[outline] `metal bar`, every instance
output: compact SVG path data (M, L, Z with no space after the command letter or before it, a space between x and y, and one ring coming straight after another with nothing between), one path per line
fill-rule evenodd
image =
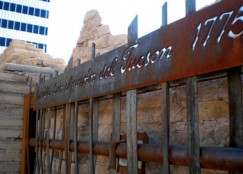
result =
M70 141L70 132L69 130L70 126L69 128L70 124L70 118L71 108L71 104L69 103L70 104L66 104L65 107L66 108L65 111L66 111L65 114L65 169L66 173L70 173L70 155L69 151Z
M169 88L169 84L167 83L163 83L162 86L162 113L161 117L162 131L162 136L163 154L163 158L162 173L164 174L168 174L170 173L169 154L169 140L170 122L170 105Z
M161 87L162 97L162 113L161 117L162 131L162 136L163 154L163 163L161 173L165 174L169 174L170 173L169 154L169 142L170 124L170 105L169 86L169 82L165 82L167 83L163 83ZM167 24L168 12L167 8L168 10L167 2L165 2L162 7L162 26L166 26Z
M79 170L78 157L77 143L78 139L78 134L77 136L78 132L78 102L75 102L75 106L74 117L74 126L75 130L74 131L74 147L75 163L75 174L79 174Z
M89 103L90 103L89 106L89 130L90 134L89 139L89 150L90 162L90 166L89 164L90 169L89 173L92 174L94 174L95 171L94 166L94 161L93 146L93 98L90 98Z
M200 150L201 151L200 158L201 166L202 168L219 170L238 171L243 172L243 148L221 147L201 147ZM142 161L149 162L157 163L159 164L163 162L162 146L158 144L138 144L138 159ZM169 151L170 151L169 156L171 165L185 166L189 165L188 147L184 146L170 146ZM109 142L98 142L94 144L93 150L94 154L104 156L109 156ZM127 147L126 143L118 143L116 150L116 157L123 158L127 158ZM64 140L50 140L50 148L61 150L65 150L65 144ZM89 146L89 142L78 141L78 152L84 154L89 154L90 150ZM36 140L32 137L29 141L29 145L32 147L36 147ZM70 151L74 151L74 144L72 141L70 144ZM46 147L47 145L45 140L42 141L42 146Z
M48 116L47 121L47 132L46 136L47 146L47 173L49 174L51 173L50 160L50 150L49 146L50 136L49 132L50 134L50 115L51 109L49 108L48 107L47 118Z
M187 16L195 12L196 10L196 0L186 0L186 16Z
M126 102L126 108L127 128L127 163L128 173L138 174L138 166L137 147L137 117L136 113L137 107L137 90L130 90L132 91L127 91ZM136 16L128 28L128 45L131 45L137 42L138 34L138 16Z
M168 15L168 11L167 8L168 10L168 5L167 4L169 3L165 2L162 7L162 26L166 26L168 22L167 23Z

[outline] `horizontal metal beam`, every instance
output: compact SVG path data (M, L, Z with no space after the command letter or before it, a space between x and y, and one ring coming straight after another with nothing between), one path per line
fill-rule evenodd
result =
M219 147L200 147L200 163L202 168L211 169L232 171L236 171L243 172L243 148ZM162 146L155 144L138 144L138 159L145 162L159 163L163 163ZM185 166L189 166L188 149L186 146L169 146L169 156L170 164L174 165ZM95 155L109 156L109 142L96 142L93 147L94 147L93 151ZM127 148L126 143L121 143L117 145L116 152L116 157L123 158L127 158ZM49 145L51 149L64 150L65 148L65 144L64 140L51 140ZM78 141L78 152L80 153L89 154L89 142ZM29 144L32 148L36 146L36 141L33 137L29 140ZM70 146L70 151L74 152L74 143L75 142L71 141ZM42 139L42 146L43 148L47 147L47 141Z

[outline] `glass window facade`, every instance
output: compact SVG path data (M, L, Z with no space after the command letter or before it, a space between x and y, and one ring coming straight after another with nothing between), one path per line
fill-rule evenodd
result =
M0 46L8 47L10 44L10 42L13 40L10 38L0 37ZM44 50L45 52L46 50L47 45L42 43L38 43L27 41L25 42L30 43L37 45L36 46L36 47Z
M17 39L22 40L26 42L35 44L37 48L42 48L46 53L47 47L46 40L48 33L48 24L49 14L48 5L51 0L26 0L22 1L12 0L0 0L0 47L6 47L8 46L13 39ZM1 48L1 52L3 49Z
M8 20L4 19L0 19L1 20L0 27L3 28L18 30L26 32L35 33L35 34L48 35L48 28L43 26L39 26L25 23L21 23L17 21ZM33 29L34 27L34 31Z
M15 12L29 15L43 18L49 18L49 11L44 9L36 8L23 5L12 3L7 2L3 1L0 1L0 11L1 9L3 10ZM45 2L51 2L46 0Z

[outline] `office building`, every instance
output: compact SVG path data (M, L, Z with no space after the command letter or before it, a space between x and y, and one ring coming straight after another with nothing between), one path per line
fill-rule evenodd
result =
M0 53L2 53L5 48L9 46L10 42L15 39L24 41L30 43L36 44L36 47L43 49L45 53L47 50L47 44L48 26L49 10L49 6L50 0L0 0Z

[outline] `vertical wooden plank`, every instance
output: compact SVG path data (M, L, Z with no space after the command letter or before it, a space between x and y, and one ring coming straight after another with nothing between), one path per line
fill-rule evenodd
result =
M189 173L192 174L199 174L201 173L200 166L200 147L199 128L199 124L198 103L198 84L197 77L191 77L187 79L186 83L186 87L187 115L187 134L188 138L189 156ZM186 0L186 16L187 16L196 11L196 1L194 0Z
M187 109L187 134L188 138L189 156L189 170L190 174L199 174L201 173L200 168L200 148L199 129L199 124L198 105L198 88L197 77L192 77L187 79L186 84L186 91L187 97L186 95Z
M50 133L49 135L50 131L50 116L51 108L48 108L47 119L47 136L46 134L47 138L46 136L47 146L47 173L49 174L51 173L50 162L50 146L49 148L50 144L49 145L50 141Z
M127 126L127 158L128 162L127 163L128 169L128 173L138 174L138 167L137 148L137 118L136 120L137 114L137 92L136 90L132 90L127 92L126 103L126 108Z
M39 156L38 158L39 152L39 143L38 145L39 139L39 120L38 122L39 118L39 110L37 110L36 113L36 136L35 134L36 142L36 146L35 148L36 156L35 160L34 173L37 173L38 174L39 170Z
M115 141L119 141L120 139L120 134L121 130L120 132L121 122L120 124L121 118L121 96L119 92L118 94L114 94L113 99L113 103L112 124L112 140Z
M66 123L65 122L66 108L67 107L63 106L63 110L62 121L63 125L62 126L62 133L61 138L63 141L65 134L65 129L66 125L65 127ZM61 173L62 164L63 152L64 151L60 151L59 154L59 160L58 169L58 173Z
M74 147L75 163L75 174L79 174L79 170L78 157L78 152L77 148L78 144L77 145L78 137L78 103L76 100L75 104L74 119Z
M29 106L29 97L30 96L26 95L24 97L24 104L23 115L23 119L22 136L22 141L21 148L22 146L21 161L21 174L26 174L28 169L27 168L27 145L28 147L27 140L27 121Z
M90 155L89 153L90 159L90 163L89 167L90 169L89 173L92 174L94 174L95 169L94 168L94 162L93 147L93 100L91 97L89 100L89 130L90 134L89 141L89 145Z
M230 132L230 146L235 147L242 147L243 145L243 122L242 103L242 96L241 77L241 69L242 68L238 67L236 68L235 68L228 70L228 88L229 102L229 106Z
M242 94L241 75L241 67L238 67L228 70L228 87L229 107L229 132L230 146L233 147L242 147L243 145L243 112L242 107L243 109L242 102ZM241 172L230 172L230 174L241 174Z
M43 168L43 156L42 156L43 154L42 143L44 131L43 129L44 125L43 127L44 119L44 113L45 115L44 109L41 109L40 112L40 118L39 122L40 120L39 131L39 137L40 151L39 149L40 155L39 153L40 161L39 159L40 163L39 163L40 165L40 173L44 173Z
M162 138L163 154L163 158L162 173L165 174L169 174L170 172L169 155L169 140L170 122L170 105L169 88L169 84L167 83L163 83L162 86L162 113L161 117L162 131Z
M132 90L127 92L126 101L126 108L127 128L127 161L128 173L135 174L139 173L138 172L138 165L137 146L137 112L137 92L136 90ZM138 36L138 16L136 16L128 28L128 45L132 45L132 44L136 43Z
M113 102L112 119L112 136L111 138L112 142L118 142L120 139L120 131L121 127L120 123L121 115L121 97L120 93L113 95ZM116 167L118 161L115 157L115 153L114 149L115 149L114 147L110 146L109 150L109 162L110 166L109 170L110 174L117 174ZM115 146L115 144L112 145Z
M93 103L93 143L97 142L98 140L98 133L99 117L99 102L98 98L94 100ZM95 174L96 160L96 155L92 158L94 158L94 172Z
M161 113L162 135L163 156L163 161L161 173L165 174L169 174L170 172L169 153L169 142L170 124L170 103L169 88L169 84L168 82L162 84L162 103ZM168 15L167 9L168 7L167 2L165 2L162 7L162 26L166 26L167 24L167 17L168 19L167 13Z
M69 103L65 105L66 110L65 117L65 169L66 173L70 173L70 155L69 151L70 143L70 131L69 133L70 120L71 106L70 106L71 104Z
M57 107L54 107L54 116L53 121L54 119L53 128L53 134L52 137L54 141L56 138L56 125L57 111ZM51 152L51 156L50 167L52 171L52 167L54 155L54 149L53 148Z

